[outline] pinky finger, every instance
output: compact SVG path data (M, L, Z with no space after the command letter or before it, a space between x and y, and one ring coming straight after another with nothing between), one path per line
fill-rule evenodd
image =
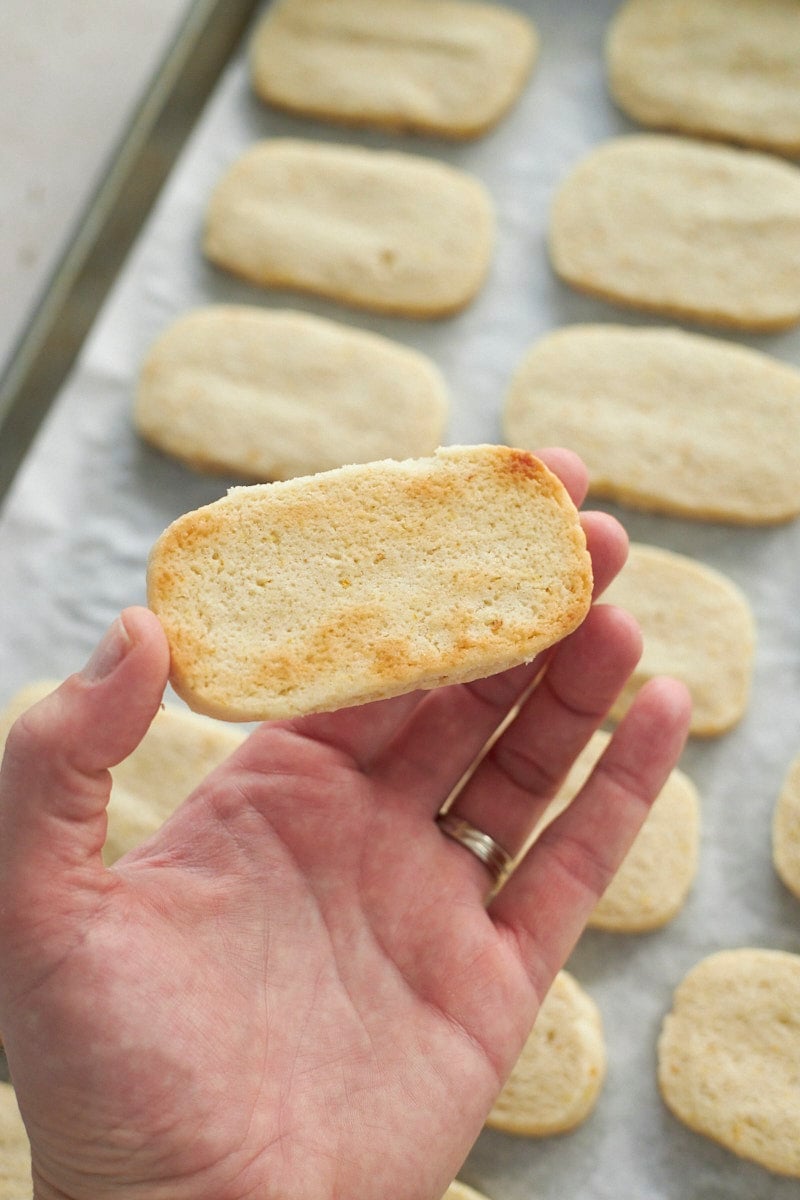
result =
M651 680L642 688L583 788L564 812L541 835L491 905L490 912L498 926L505 926L517 940L525 967L538 994L542 997L556 973L564 964L584 928L589 915L621 863L684 748L692 705L686 688L676 680L664 677Z

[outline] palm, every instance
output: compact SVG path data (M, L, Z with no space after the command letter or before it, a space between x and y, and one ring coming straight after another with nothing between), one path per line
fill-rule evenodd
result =
M467 858L392 789L374 785L325 745L310 755L306 740L281 738L284 766L296 755L297 777L254 772L250 759L274 760L266 730L243 768L232 767L194 798L147 847L117 866L115 887L92 918L92 932L51 979L46 1028L62 1053L68 1025L72 1054L61 1056L63 1097L57 1139L75 1161L74 1194L99 1195L90 1184L97 1167L97 1141L128 1190L165 1170L165 1196L214 1195L219 1199L250 1194L279 1197L382 1194L387 1188L410 1197L441 1193L465 1155L528 1027L533 993L511 945L488 919ZM103 982L82 1028L62 1002L82 981L100 976ZM103 1102L85 1146L80 1144L86 1113L67 1102L83 1077ZM49 1071L42 1103L56 1105Z

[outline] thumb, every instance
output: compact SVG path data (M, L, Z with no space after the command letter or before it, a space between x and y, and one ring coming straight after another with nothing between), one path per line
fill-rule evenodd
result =
M111 788L110 768L129 755L142 740L161 702L168 675L169 655L166 638L156 617L145 608L130 608L114 621L82 671L69 677L59 688L21 715L9 731L0 774L0 902L10 894L17 898L32 893L37 877L45 880L75 868L102 869L101 852L106 833L106 810Z

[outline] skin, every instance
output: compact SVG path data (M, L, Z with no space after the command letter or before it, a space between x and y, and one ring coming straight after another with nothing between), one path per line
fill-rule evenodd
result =
M688 727L689 699L681 684L662 678L645 686L578 799L546 832L493 900L486 867L436 827L435 812L512 704L536 677L543 661L480 682L260 727L176 812L153 838L108 869L100 861L112 767L140 742L163 696L170 656L161 627L148 610L133 608L117 619L85 669L19 719L9 736L0 782L0 1028L32 1147L35 1197L77 1200L246 1200L438 1200L462 1164L525 1040L542 999L681 752ZM515 852L634 667L641 649L638 628L624 611L596 604L580 629L547 654L547 672L455 801L454 809ZM627 543L619 525L606 515L584 514L599 594L623 563ZM570 454L544 455L580 503L586 491L585 471Z

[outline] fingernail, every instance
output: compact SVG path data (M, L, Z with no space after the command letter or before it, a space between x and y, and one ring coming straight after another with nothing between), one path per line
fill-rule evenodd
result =
M96 683L108 677L121 662L132 645L131 640L120 617L113 622L96 648L81 672L82 677L89 682Z

